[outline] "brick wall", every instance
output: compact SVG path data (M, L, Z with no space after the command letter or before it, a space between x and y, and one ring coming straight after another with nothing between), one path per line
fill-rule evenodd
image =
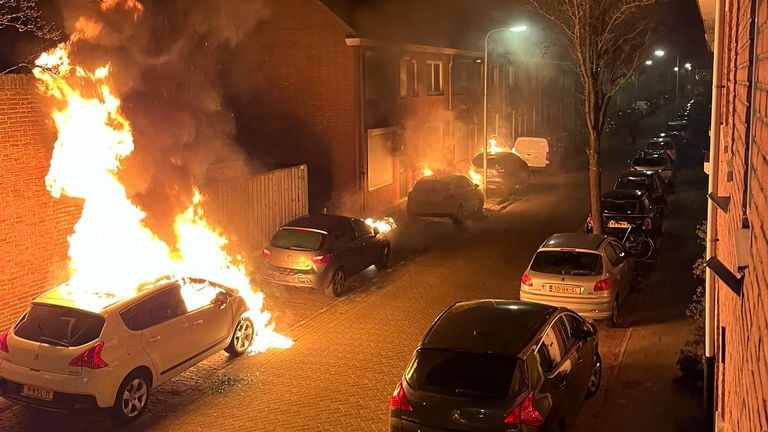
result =
M718 336L717 351L716 407L723 429L730 431L768 431L768 325L768 58L764 58L768 50L768 16L765 2L761 1L757 15L760 25L757 36L757 73L753 80L756 90L751 106L754 111L754 140L750 149L747 145L747 124L750 119L749 95L751 76L750 52L753 48L749 38L752 23L751 0L728 0L726 4L724 28L723 78L724 88L721 106L722 120L721 140L719 144L720 168L718 195L730 196L731 201L728 213L717 212L718 238L716 256L735 272L734 230L742 227L742 217L748 217L750 227L751 253L742 294L739 298L718 280L717 287L717 315L718 333L722 330L726 339L724 347ZM744 194L748 183L750 191Z
M79 215L79 207L76 201L66 199L54 200L45 189L44 178L48 169L54 134L48 125L47 116L43 111L31 75L0 75L0 330L8 328L35 295L66 279L67 239Z

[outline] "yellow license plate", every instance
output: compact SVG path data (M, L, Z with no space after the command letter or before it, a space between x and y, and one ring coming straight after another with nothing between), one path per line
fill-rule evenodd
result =
M563 285L549 285L549 291L553 293L568 294L575 294L577 295L581 293L581 288L577 286Z
M44 400L48 401L52 400L54 395L54 391L47 389L31 385L27 385L23 385L21 393L26 396Z
M626 222L610 220L608 223L608 227L617 228L626 228L630 227L630 224Z

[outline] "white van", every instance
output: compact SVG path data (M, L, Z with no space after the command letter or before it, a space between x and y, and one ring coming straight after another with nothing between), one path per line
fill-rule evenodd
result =
M548 140L540 137L520 137L515 140L513 151L525 161L531 168L545 168L550 162L549 158L550 148Z

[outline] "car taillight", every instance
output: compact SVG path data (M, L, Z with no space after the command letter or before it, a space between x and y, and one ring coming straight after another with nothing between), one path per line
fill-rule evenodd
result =
M589 230L593 229L594 225L593 219L591 215L589 215L586 222L586 226L588 230Z
M104 346L104 341L99 341L96 345L84 351L69 362L69 366L80 366L92 369L99 369L109 366L102 358L101 353Z
M522 275L521 282L524 285L529 287L533 287L533 281L529 274L527 272Z
M534 394L532 391L524 398L522 402L509 413L504 420L505 423L510 424L521 424L531 426L539 426L544 422L544 418L542 416L536 409L533 403L534 401Z
M397 410L414 411L408 400L402 385L402 381L398 383L396 388L391 397L390 402L390 410Z
M652 221L650 218L645 218L643 221L643 226L642 226L644 230L651 230L653 226Z
M602 279L596 282L594 286L593 291L597 292L610 290L612 287L612 280L609 276L608 278Z
M331 255L330 253L322 255L316 256L311 259L314 264L319 264L317 265L326 264L329 260Z
M266 261L270 257L271 253L269 250L265 249L263 249L262 254L262 259Z
M0 352L9 353L9 349L7 341L8 337L8 331L6 331L0 334Z

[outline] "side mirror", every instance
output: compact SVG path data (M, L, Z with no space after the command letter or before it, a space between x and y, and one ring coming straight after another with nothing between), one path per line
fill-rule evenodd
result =
M213 303L219 306L220 309L222 309L227 305L229 301L229 297L227 293L221 291L216 294Z
M477 189L481 186L479 184L475 183L474 185L473 183L473 188L476 189Z
M373 236L375 237L379 235L380 233L380 229L377 227L373 227L373 234L374 232Z

